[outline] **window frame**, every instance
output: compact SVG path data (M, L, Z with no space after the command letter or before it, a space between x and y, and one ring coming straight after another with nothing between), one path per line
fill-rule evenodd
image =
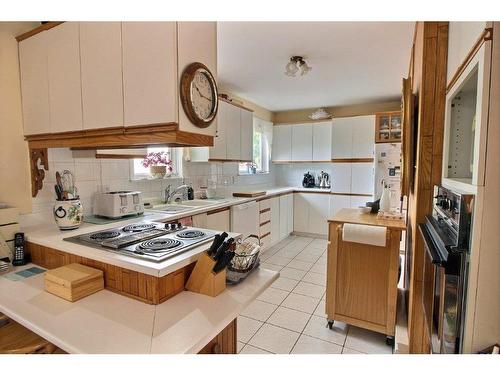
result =
M182 169L183 147L148 147L145 151L147 153L151 151L161 151L161 150L170 152L170 158L172 162L173 171L171 175L165 178L182 178ZM149 173L136 173L136 163L140 162L144 158L131 158L129 166L130 166L130 181L143 180L148 180L152 179L151 174Z
M252 143L252 162L258 166L256 173L252 173L248 164L250 163L238 163L238 175L266 174L270 173L271 153L272 143L272 138L270 141L269 137L265 136L265 132L260 123L261 119L254 117L253 121L252 142L253 142L256 133L260 133L261 137L261 145L260 149L261 159L261 164L260 166L255 162L256 156L254 152L254 143ZM263 162L265 139L267 139L267 157L265 163ZM263 168L266 163L266 168ZM260 131L257 130L260 128Z

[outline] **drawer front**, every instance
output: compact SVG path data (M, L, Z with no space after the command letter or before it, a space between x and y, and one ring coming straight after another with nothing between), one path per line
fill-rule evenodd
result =
M271 205L271 199L267 199L259 201L259 207L260 211L262 211L266 209L270 209Z
M264 234L270 233L271 229L271 224L269 220L266 224L260 226L260 232L259 230L260 236L266 235Z
M265 234L262 234L265 236L260 238L261 246L262 249L267 249L269 247L271 239L271 235L269 234L263 233Z
M261 224L271 220L271 212L270 210L262 213L260 213L260 219L259 223Z

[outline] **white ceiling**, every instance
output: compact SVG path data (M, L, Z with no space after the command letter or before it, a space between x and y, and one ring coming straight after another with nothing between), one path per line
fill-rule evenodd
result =
M397 99L401 90L401 78L407 75L411 49L414 22L218 22L218 80L222 88L273 111L277 111L326 106L337 106ZM292 55L302 55L313 69L307 76L291 78L284 75L285 66Z

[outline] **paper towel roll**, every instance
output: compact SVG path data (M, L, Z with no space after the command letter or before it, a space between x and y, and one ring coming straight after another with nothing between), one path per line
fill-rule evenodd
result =
M387 228L385 227L367 225L344 223L342 237L343 241L350 242L360 243L370 245L385 247L386 245L386 236Z

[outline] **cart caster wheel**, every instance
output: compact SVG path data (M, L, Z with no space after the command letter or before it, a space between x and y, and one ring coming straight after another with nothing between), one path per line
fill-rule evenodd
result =
M328 320L327 322L327 326L329 329L333 329L334 321L335 320Z
M386 344L389 346L393 347L395 342L395 340L394 336L386 336Z

